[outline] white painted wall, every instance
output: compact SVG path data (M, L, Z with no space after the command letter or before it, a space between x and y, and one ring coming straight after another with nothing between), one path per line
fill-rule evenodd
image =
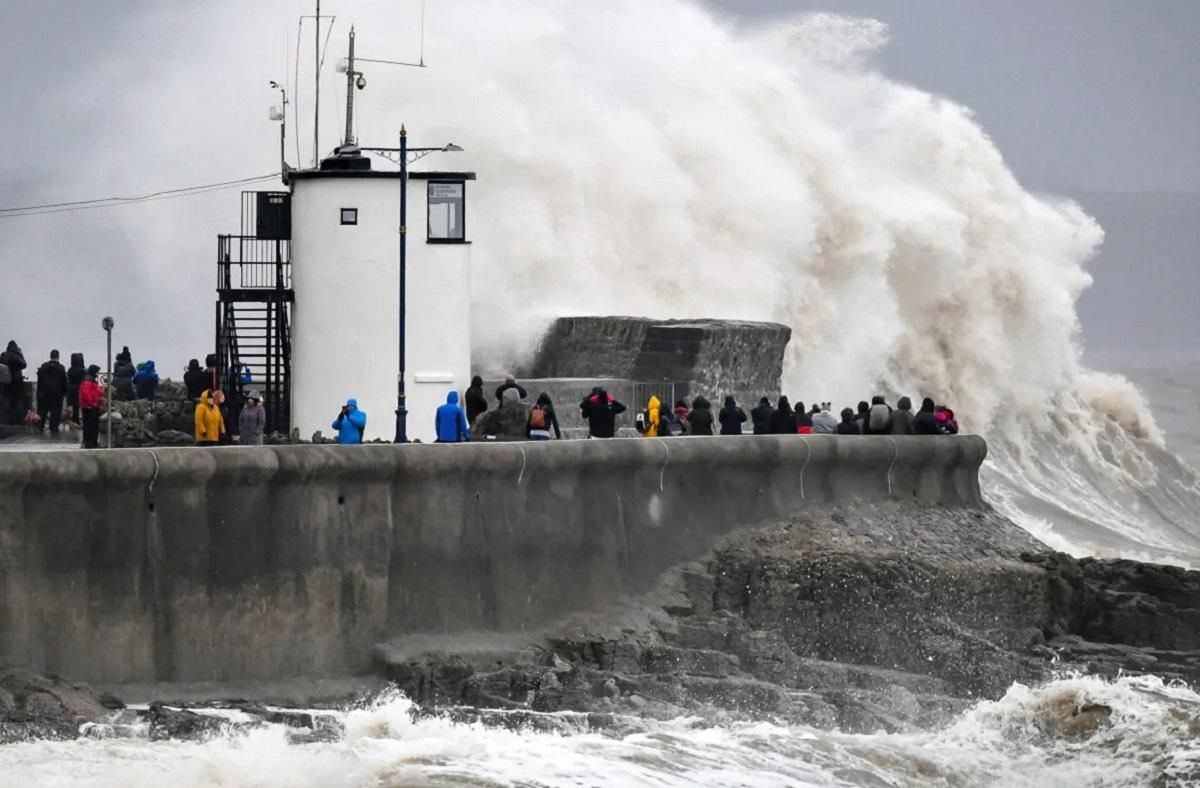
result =
M331 436L331 424L347 397L355 396L368 416L366 439L394 437L398 353L399 221L398 179L324 176L294 182L292 203L293 347L292 423L306 440L317 430ZM470 244L426 244L426 181L411 180L408 198L407 391L409 439L434 440L434 412L452 388L461 392L470 384ZM358 208L357 226L340 225L340 208Z

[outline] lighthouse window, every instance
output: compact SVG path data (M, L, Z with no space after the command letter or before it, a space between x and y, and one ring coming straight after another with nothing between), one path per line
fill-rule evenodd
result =
M340 211L340 221L341 225L357 225L358 213L356 208L342 208Z
M428 185L427 205L428 233L428 242L463 242L465 238L465 186L463 182L444 182L430 181Z

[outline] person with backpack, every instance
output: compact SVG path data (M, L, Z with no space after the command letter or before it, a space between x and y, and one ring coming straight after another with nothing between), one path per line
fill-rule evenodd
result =
M527 435L530 440L551 440L551 429L556 439L561 440L562 435L552 401L548 393L543 392L539 395L534 406L530 411L527 423Z
M757 435L770 434L770 424L772 409L768 398L764 396L760 399L759 403L750 413L753 426L753 434Z
M723 407L718 415L721 435L742 435L742 424L747 421L747 414L737 405L734 396L727 395Z
M914 431L913 427L914 421L914 415L912 411L912 404L909 397L905 396L899 398L896 409L892 413L892 417L889 434L894 435L912 435Z
M457 443L470 441L470 428L465 411L459 404L459 396L457 391L452 390L447 393L446 403L437 408L435 414L435 430L437 443Z
M99 432L100 410L105 393L104 388L99 385L98 380L100 367L93 364L86 369L84 378L81 382L78 395L78 402L81 412L82 438L82 449L94 449L99 448L98 440Z
M215 446L219 444L226 433L225 421L217 397L220 392L212 392L205 390L202 394L194 412L194 429L195 445L200 446Z
M22 350L16 342L13 340L8 342L6 350L0 354L0 402L4 407L0 409L0 424L22 424L27 410L25 399L24 377L23 372L27 365Z
M938 406L935 410L935 416L942 430L946 434L958 434L959 427L953 411L949 408L945 406Z
M367 414L363 411L359 410L357 400L351 397L342 408L338 416L332 424L332 428L338 431L337 443L341 445L351 445L363 443L367 418ZM453 392L456 401L458 392Z
M804 402L799 402L795 410L794 419L795 426L794 433L805 435L813 434L814 430L814 424L811 414L805 410ZM817 408L819 413L819 407L814 404L814 408Z
M79 425L81 416L79 402L79 392L82 384L87 374L83 354L76 352L71 355L70 367L66 370L67 378L67 391L66 395L70 421Z
M772 412L769 423L769 434L797 434L797 424L796 415L791 406L787 396L779 396L777 408Z
M694 398L692 409L688 416L688 422L690 426L690 434L701 436L714 436L713 428L715 421L709 401L702 395Z
M887 405L883 396L875 395L864 422L864 429L863 434L870 435L886 435L891 433L892 409Z
M614 438L616 430L615 421L617 415L626 411L626 406L618 402L601 387L595 387L592 394L587 397L580 405L581 417L589 423L589 438Z
M49 360L42 364L37 373L37 410L40 421L39 430L44 432L48 424L51 435L58 435L62 411L68 383L66 370L60 362L60 352L56 349L51 351Z
M643 412L639 413L635 421L635 426L642 437L651 438L659 436L660 425L662 416L661 402L656 395L651 395L648 400L646 408Z

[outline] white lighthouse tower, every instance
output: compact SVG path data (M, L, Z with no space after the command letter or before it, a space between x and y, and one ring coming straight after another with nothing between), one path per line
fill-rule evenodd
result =
M408 438L432 442L435 409L445 402L448 390L463 391L470 381L470 245L465 226L468 185L476 176L469 172L429 171L407 173L369 169L370 160L353 151L324 161L320 169L292 173L292 282L295 293L292 320L292 424L304 438L321 429L327 434L343 403L353 396L368 416L365 439L394 439L400 357L401 315L404 321L404 365ZM407 233L405 303L400 302L400 189L407 188Z
M223 385L238 403L248 388L260 388L267 397L269 429L289 429L305 440L320 430L327 437L343 403L353 397L367 416L364 440L435 440L434 415L451 390L466 390L471 364L470 293L471 245L465 221L474 172L409 168L429 154L462 150L451 143L437 148L409 147L402 128L399 148L359 148L353 136L353 93L366 85L362 73L355 71L353 30L351 34L347 74L346 130L342 146L310 170L282 169L291 192L254 193L243 196L243 230L240 236L220 236L216 364L229 372Z

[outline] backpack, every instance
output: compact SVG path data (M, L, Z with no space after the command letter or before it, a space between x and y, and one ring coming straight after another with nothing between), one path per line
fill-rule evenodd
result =
M872 405L869 411L868 422L869 429L875 432L882 432L886 430L890 427L890 411L886 405L880 404Z
M529 419L530 428L536 430L544 430L548 428L549 424L549 419L547 410L542 406L536 406L531 410Z
M644 433L647 431L650 420L648 411L642 411L637 414L635 418L635 427L639 433Z

